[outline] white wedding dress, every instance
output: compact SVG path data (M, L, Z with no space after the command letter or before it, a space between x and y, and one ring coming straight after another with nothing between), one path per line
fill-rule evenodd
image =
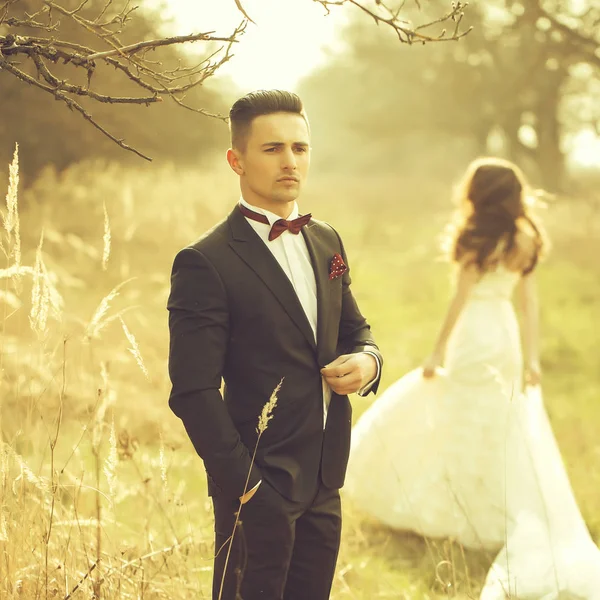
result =
M427 537L451 538L467 547L499 551L487 577L479 600L531 599L556 600L600 600L600 551L592 541L575 500L543 403L540 387L522 389L522 357L518 324L510 298L520 275L503 267L485 274L475 286L459 318L447 345L445 369L432 379L426 380L418 368L391 385L363 414L353 430L350 459L344 493L359 509L394 529L412 531Z

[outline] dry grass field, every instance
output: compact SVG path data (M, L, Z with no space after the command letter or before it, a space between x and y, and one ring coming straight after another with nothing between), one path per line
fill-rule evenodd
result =
M107 163L79 164L59 175L48 169L26 190L18 190L16 161L9 177L0 181L9 194L2 209L0 296L0 599L84 598L170 600L209 598L212 551L212 522L202 466L180 424L167 407L169 384L166 368L168 339L166 303L171 262L176 251L228 213L237 198L236 181L221 167L202 173L172 167L127 169ZM427 356L451 289L447 265L437 259L437 236L449 214L448 182L421 181L404 173L374 178L315 176L306 191L301 208L335 225L344 238L352 270L354 291L386 359L383 388ZM600 436L600 371L598 361L598 322L600 222L591 202L558 200L543 211L554 249L539 273L542 319L542 352L547 406L580 506L595 539L600 542ZM492 557L464 550L448 541L427 541L391 532L367 521L349 506L345 507L345 527L333 598L337 600L476 598ZM357 417L374 399L353 397Z

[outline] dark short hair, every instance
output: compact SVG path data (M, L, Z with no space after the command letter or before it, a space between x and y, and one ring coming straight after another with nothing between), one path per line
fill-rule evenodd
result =
M249 93L236 101L231 108L229 114L229 122L232 148L244 149L246 144L251 125L254 119L259 116L280 112L292 113L300 115L308 122L301 99L295 93L279 90L260 90Z

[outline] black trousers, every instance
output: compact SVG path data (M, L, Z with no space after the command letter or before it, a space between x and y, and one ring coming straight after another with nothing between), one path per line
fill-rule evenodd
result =
M239 509L239 501L219 496L213 497L215 521L215 554L213 585L213 600L307 600L329 600L339 550L341 531L341 508L339 491L320 487L311 503L300 503L287 500L263 480L256 493L241 509L239 522L235 532L221 593L222 578L229 545L228 538L232 535L236 513Z

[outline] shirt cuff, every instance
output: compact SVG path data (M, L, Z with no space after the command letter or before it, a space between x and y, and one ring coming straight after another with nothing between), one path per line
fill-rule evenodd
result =
M373 380L372 380L360 389L357 393L360 396L366 396L370 391L372 387L378 380L380 376L381 370L381 366L379 357L375 353L368 351L363 351L363 353L369 354L375 358L377 366L377 370L376 375Z
M260 480L253 488L247 491L244 495L239 498L240 504L244 504L249 501L261 484L263 480Z

